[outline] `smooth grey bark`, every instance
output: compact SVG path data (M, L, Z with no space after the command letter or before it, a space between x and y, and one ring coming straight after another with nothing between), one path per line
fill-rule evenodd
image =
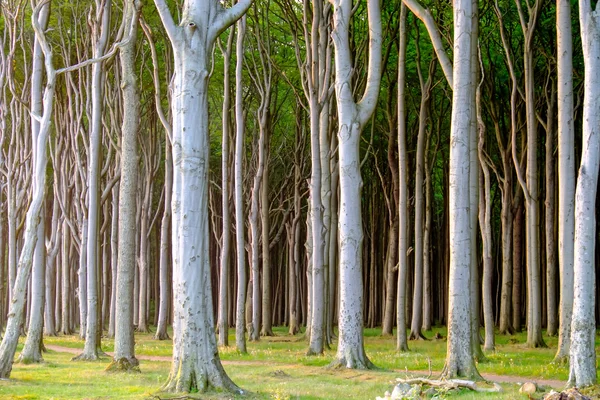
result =
M597 100L600 93L600 76L596 73L600 68L600 8L597 2L594 8L589 0L579 0L579 16L585 71L584 85L582 155L577 182L575 200L574 285L573 311L571 325L570 368L568 385L581 388L596 384L597 378L595 340L596 333L595 318L595 285L596 203L597 186L600 163L600 104Z
M243 45L246 28L246 18L244 15L237 23L236 54L236 67L235 76L236 84L235 99L236 133L234 171L234 194L236 229L236 259L237 281L236 316L236 349L242 353L246 353L246 342L244 333L245 329L245 304L247 283L246 270L245 231L244 226L243 203L243 168L244 136L245 130L243 110L243 84L242 80L243 60Z
M71 285L70 274L71 276L70 263L71 235L70 229L66 220L64 220L62 224L62 232L63 236L61 253L62 283L61 323L61 333L64 335L69 335L72 333L71 328L71 303L70 299L71 293Z
M398 251L398 268L397 293L397 351L408 351L406 328L406 292L408 237L408 191L406 131L405 89L406 81L405 75L406 47L406 5L402 3L400 12L399 31L398 80L398 99L397 103L398 111L398 137L399 189L398 212L399 216Z
M477 150L477 125L476 96L477 79L479 67L478 49L479 13L477 0L472 0L472 22L471 26L474 39L470 48L471 76L471 105L470 109L471 115L470 119L469 154L470 161L469 178L469 188L470 204L469 211L470 217L471 259L470 287L471 297L471 328L472 338L471 343L473 356L477 361L481 361L485 359L481 346L480 325L479 310L481 298L477 249L477 241L479 182L479 162Z
M527 347L546 347L542 335L541 317L542 313L541 306L540 248L539 233L539 199L537 155L537 122L535 112L535 89L532 42L541 2L537 0L528 8L529 15L527 21L519 0L515 0L525 40L523 52L527 138L527 154L526 177L522 176L521 167L516 154L516 138L513 138L513 160L519 181L524 193L526 207L527 279Z
M58 201L54 198L53 200L50 241L45 243L47 255L47 269L45 283L45 297L44 320L44 335L49 336L53 336L57 335L55 322L59 319L54 316L60 308L54 306L57 304L57 288L59 287L57 277L59 271L57 262L60 249L62 235L61 234L61 224L60 222Z
M421 332L423 309L423 271L424 243L424 213L425 209L424 182L424 169L426 141L428 137L426 130L429 113L431 94L431 90L435 68L435 59L430 64L427 80L428 81L424 82L421 71L420 62L420 49L417 43L417 68L421 91L421 98L419 114L419 125L417 139L417 144L415 176L415 190L414 251L414 277L412 307L411 329L409 337L409 340L423 339L424 337Z
M114 339L115 333L116 298L116 280L118 268L118 229L119 207L119 186L115 186L112 191L112 205L111 226L110 245L111 255L110 259L111 263L111 280L110 301L109 324L107 336Z
M546 296L547 328L546 332L548 336L556 336L558 329L558 320L556 280L556 251L555 228L555 164L554 160L555 134L554 122L556 111L555 107L556 101L556 83L552 78L550 87L546 86L547 108L547 119L544 127L546 132L545 145L545 213L545 225L546 271Z
M229 276L229 265L231 241L231 221L229 204L229 191L230 187L229 168L229 146L230 124L230 64L233 41L235 30L233 26L229 35L226 49L221 46L221 51L223 55L224 69L223 99L222 114L222 137L221 160L222 179L221 179L222 221L221 253L220 257L219 288L218 325L218 346L228 346L228 298Z
M492 248L491 203L491 190L490 167L490 162L484 148L485 144L485 136L486 130L482 115L481 102L481 86L485 77L483 75L476 91L476 104L478 140L478 155L481 170L479 176L479 212L478 216L482 240L483 266L482 289L482 298L484 318L485 334L484 350L489 351L493 351L495 347L493 304L493 292L492 288L493 270Z
M46 252L45 239L45 229L46 223L45 198L42 202L36 232L37 238L33 258L30 292L31 298L28 330L24 347L18 360L25 364L43 362L42 351L43 320L45 296ZM36 39L34 43L31 79L31 136L33 160L33 166L37 164L35 157L39 157L40 152L46 152L46 141L41 143L37 140L41 132L40 122L36 117L42 114L44 106L42 97L44 70L44 55L40 42ZM39 23L44 30L48 23L49 7L44 7L39 19ZM33 184L45 191L45 179L36 174L33 178ZM43 197L46 197L44 192Z
M353 2L347 0L334 0L333 29L332 36L335 48L335 86L339 126L338 130L339 150L339 177L340 181L339 234L340 251L339 266L340 292L339 297L339 337L337 353L332 365L337 365L349 368L368 368L373 365L365 355L362 330L363 318L362 245L363 239L361 209L361 196L362 180L360 172L359 151L358 143L363 128L370 118L376 106L381 78L381 45L382 39L380 5L378 0L369 0L367 4L369 33L369 61L366 87L359 101L355 103L352 82L352 73L353 67L349 39L349 27Z
M571 5L569 0L557 0L557 74L558 148L558 178L559 182L558 199L558 254L559 276L560 285L558 347L555 360L560 361L567 359L570 350L571 320L573 301L574 224L575 190L574 120L573 109L573 55L571 13Z
M229 9L224 9L218 1L187 0L183 3L182 22L176 26L165 0L154 0L174 51L175 73L172 86L173 144L174 174L172 210L173 214L173 259L174 331L173 360L170 374L162 390L170 392L204 391L212 387L243 393L226 374L219 359L214 329L210 271L208 219L208 172L209 154L208 131L208 79L211 55L215 41L220 34L243 15L251 4L251 0L242 0Z
M44 61L46 76L46 83L42 103L42 114L33 115L39 122L39 129L36 140L36 152L33 157L33 191L30 204L26 216L24 242L20 256L11 299L6 327L0 347L0 378L9 378L12 370L13 360L17 345L24 312L27 282L34 262L34 253L38 236L38 227L45 197L46 188L47 145L50 128L56 78L56 72L52 63L52 54L44 36L44 29L40 24L46 20L49 10L49 4L44 2L36 6L31 17L36 39L39 42L44 55Z
M101 162L101 141L103 129L102 124L103 93L105 74L101 62L92 64L92 83L91 87L92 109L89 144L87 188L88 200L87 227L87 249L86 254L87 276L87 317L85 335L85 342L83 353L73 359L76 360L96 360L99 356L100 344L98 332L100 328L98 322L98 304L99 297L98 278L98 259L100 196L100 190L99 186ZM94 57L98 58L103 56L107 45L112 1L108 0L104 2L97 0L95 11L95 23L99 31L93 51Z
M137 1L126 1L124 7L125 19L128 26L132 26L129 42L121 48L119 56L121 71L121 87L123 106L123 117L121 133L121 176L118 193L119 204L118 227L118 264L116 278L115 335L113 360L106 370L135 370L139 363L135 356L134 339L133 300L133 279L136 266L136 242L137 226L136 222L137 204L135 200L138 186L138 136L140 112L138 83L135 68L135 58L139 8L141 4Z
M449 191L450 227L450 262L447 355L442 377L450 378L461 376L472 378L479 376L474 361L471 342L472 338L471 327L471 296L470 292L471 268L470 201L470 138L474 87L471 59L472 55L471 48L477 42L474 36L472 0L455 0L454 5L454 56L452 117L450 147L450 187Z

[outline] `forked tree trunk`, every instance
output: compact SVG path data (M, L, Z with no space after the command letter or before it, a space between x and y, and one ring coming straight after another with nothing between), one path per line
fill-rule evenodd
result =
M243 15L250 5L250 0L242 0L229 9L223 9L219 2L190 0L184 2L181 24L176 25L165 1L155 0L162 21L174 50L175 66L172 97L174 182L173 187L173 266L174 324L173 359L170 375L162 390L174 392L204 391L213 387L242 393L226 374L219 359L214 329L209 256L208 185L209 151L208 130L208 78L210 67L210 55L217 36Z
M348 31L353 3L348 0L334 0L333 27L332 35L335 48L335 84L339 126L338 130L340 183L339 236L340 250L339 273L340 280L339 339L337 353L332 364L350 368L368 368L372 366L364 351L363 334L362 330L363 320L362 246L363 240L361 209L361 196L362 180L360 172L359 149L358 144L363 127L371 117L376 105L379 89L381 73L381 43L382 39L380 7L377 0L368 0L369 50L369 61L367 85L360 101L355 104L352 81L352 64Z
M56 78L56 74L52 62L51 52L43 36L44 29L41 25L47 18L49 11L49 4L44 2L35 7L32 16L32 23L34 27L36 40L40 43L44 56L44 61L46 72L46 84L43 97L43 110L39 120L39 130L37 135L35 148L36 152L33 156L33 191L30 204L26 215L24 241L20 256L11 299L6 327L0 347L0 378L8 379L12 370L13 360L17 345L24 312L27 283L31 272L36 244L38 237L38 228L46 191L47 144L50 128Z
M34 252L31 279L31 297L29 322L25 344L18 361L25 363L37 363L43 361L42 352L43 319L45 290L44 286L46 269L45 222L45 200L43 200L40 211L36 234L37 238ZM31 134L33 161L33 165L38 166L35 157L39 157L40 152L46 152L46 141L40 143L38 139L41 129L39 121L34 117L41 115L43 111L42 97L44 65L44 55L39 40L34 40L34 46L31 82ZM45 29L48 22L49 7L44 7L39 20L40 25ZM33 175L34 185L40 188L44 188L46 179L37 175ZM41 179L41 182L34 182Z

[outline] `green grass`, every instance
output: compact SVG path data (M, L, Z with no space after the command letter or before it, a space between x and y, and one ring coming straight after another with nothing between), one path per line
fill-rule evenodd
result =
M240 354L232 347L219 349L227 372L240 387L251 392L250 399L373 399L391 389L396 377L412 376L404 371L427 371L430 362L433 372L440 371L445 363L446 340L409 341L410 352L400 353L395 351L396 337L382 337L377 329L365 329L365 345L367 353L378 369L370 371L334 370L326 368L335 355L335 345L322 356L306 357L307 342L300 335L289 337L285 328L275 328L275 337L262 338L259 342L248 342L248 354ZM111 374L104 372L109 358L96 362L71 362L72 354L50 351L44 354L45 362L37 365L14 364L10 381L0 381L0 399L141 399L150 398L157 393L169 374L170 362L140 360L141 374ZM566 380L568 375L567 366L552 363L558 339L545 337L548 349L528 349L524 347L525 333L512 336L497 336L497 351L487 354L487 360L478 364L479 372L522 377L518 381L541 379ZM156 341L151 334L136 334L136 354L140 356L171 357L171 340ZM504 394L481 395L466 391L452 394L451 398L472 399L486 398L495 399L519 399L517 384L503 384ZM83 349L83 341L76 335L45 338L45 344ZM446 329L437 328L424 334L432 338L436 332L446 337ZM103 338L103 350L112 351L114 342ZM202 398L231 398L230 395L213 393ZM230 330L230 345L235 343L234 330ZM169 396L158 394L162 399Z

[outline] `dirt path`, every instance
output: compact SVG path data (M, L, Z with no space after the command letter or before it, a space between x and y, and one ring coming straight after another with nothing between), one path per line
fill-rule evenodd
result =
M486 373L480 374L488 381L509 384L515 384L529 382L534 382L539 386L547 386L556 389L564 389L566 382L558 380L544 379L506 375L501 375ZM77 348L72 348L46 344L45 347L50 350L57 352L76 354L80 354L82 350ZM225 365L265 365L265 361L235 360L220 360ZM411 376L416 377L423 376L427 376L430 372L422 370L397 370L399 376ZM159 356L135 355L140 360L166 362L170 362L173 358L169 356ZM268 366L281 365L290 365L276 362L269 362ZM434 376L441 374L435 371L431 373ZM108 355L112 356L113 352L107 352Z

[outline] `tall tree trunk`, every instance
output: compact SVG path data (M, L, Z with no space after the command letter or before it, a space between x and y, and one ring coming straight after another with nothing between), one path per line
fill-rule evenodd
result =
M573 290L574 230L575 184L574 130L573 111L573 57L571 3L567 0L557 0L557 72L558 130L558 177L559 181L558 200L558 257L560 288L559 313L559 333L558 347L555 360L560 361L567 359L570 350L571 320L574 294Z
M165 0L154 0L174 51L175 67L172 110L173 120L173 156L174 172L173 195L173 268L174 322L173 358L171 371L163 389L170 392L204 391L212 387L243 393L226 374L219 359L214 329L210 269L208 203L208 176L209 156L208 123L208 78L210 66L210 55L218 35L243 15L250 4L250 0L242 0L229 9L223 9L219 2L191 0L184 3L181 23L176 26Z
M230 181L229 176L229 146L230 124L230 61L235 29L231 27L226 49L220 48L224 58L224 72L222 119L222 139L221 162L222 178L221 182L222 194L222 230L220 264L218 317L218 346L228 346L228 298L229 276L229 263L231 239L231 224L230 219L229 196Z
M595 259L596 233L596 203L597 185L600 162L600 104L597 100L600 93L600 77L597 73L600 68L600 10L597 2L593 9L589 0L579 0L579 17L585 69L584 87L582 155L578 176L575 200L574 285L574 297L571 327L570 368L568 385L573 385L580 388L596 384L597 380L595 342L596 331L595 326Z
M236 54L236 69L235 73L236 85L235 99L236 133L234 172L236 235L236 257L237 279L236 318L236 349L242 353L246 353L246 342L244 334L245 328L245 305L247 282L245 240L244 232L243 197L243 170L244 139L245 129L243 110L242 80L243 60L243 44L246 28L246 18L244 15L237 23Z
M398 208L399 220L398 267L397 296L397 350L402 351L408 351L406 328L406 284L408 261L407 253L408 248L408 185L406 129L405 91L406 81L405 77L406 43L406 7L403 2L401 6L399 27L398 84L398 146L399 178L398 183L399 191Z
M99 257L98 253L99 233L100 189L100 173L102 152L101 141L103 130L102 124L103 92L105 74L103 70L103 64L99 62L92 65L92 79L91 92L92 112L90 137L89 141L87 194L88 198L86 263L87 267L87 314L84 349L82 353L73 360L96 360L99 356L100 344L98 332L100 328L98 324L98 299L99 295L98 278L98 265ZM94 30L99 30L94 47L94 57L98 58L104 55L108 38L112 1L108 0L104 2L97 0L96 5L95 26Z
M51 52L43 35L50 8L49 3L40 3L33 11L32 19L36 40L39 42L44 55L44 61L46 72L46 83L42 103L42 113L39 122L39 130L36 138L35 153L32 158L33 162L33 191L30 204L26 215L24 241L20 256L11 299L6 327L0 347L0 378L9 379L18 340L24 311L27 282L34 262L34 254L38 237L38 227L40 223L46 190L47 145L50 128L56 78L56 74L52 63Z
M471 378L479 376L474 361L472 344L470 283L471 279L471 253L470 198L469 194L470 178L470 146L471 124L474 86L471 61L472 57L471 47L478 41L474 36L472 0L455 0L454 5L454 56L452 118L450 148L450 201L450 262L447 353L443 376L448 378L463 376Z
M135 70L135 59L138 19L138 15L141 4L136 2L126 2L125 6L126 20L133 28L130 40L120 51L123 106L121 170L121 176L119 189L118 254L118 265L116 278L115 343L113 360L106 370L127 370L136 369L139 363L135 356L134 342L133 299L133 285L134 271L136 267L136 236L137 232L136 217L137 212L135 199L138 186L138 164L139 160L137 139L138 135L140 113L139 108L139 93Z
M361 196L362 180L360 172L358 144L362 130L374 111L379 90L381 73L381 48L382 34L379 2L375 0L368 0L369 50L369 60L367 85L360 101L355 104L352 81L352 64L348 29L351 16L352 2L348 0L335 0L334 5L333 23L334 27L332 35L335 48L335 83L339 128L338 132L340 184L339 235L340 251L339 271L340 283L339 338L337 353L333 364L353 368L368 368L372 366L365 353L362 333L363 315L362 248L363 236L361 209Z
M547 309L547 336L556 336L558 327L557 295L556 290L556 252L555 229L555 194L554 141L554 129L555 107L556 97L555 99L556 88L554 79L553 78L547 101L547 113L545 149L545 177L546 183L545 192L545 229L546 261L546 287Z

